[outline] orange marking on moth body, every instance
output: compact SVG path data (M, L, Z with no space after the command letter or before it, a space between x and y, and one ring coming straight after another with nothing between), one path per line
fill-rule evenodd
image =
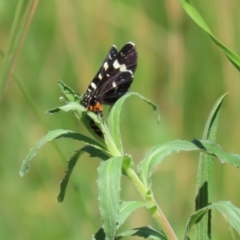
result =
M103 117L103 108L101 104L99 103L101 102L96 102L95 105L91 105L87 107L88 110L95 113L101 115L99 116ZM95 124L95 123L91 118L90 122L90 126L92 129L100 138L104 138L104 136L102 132L99 127Z
M96 113L102 113L103 109L101 104L99 103L101 102L96 102L95 105L91 106L90 106L87 108L88 110L93 112Z

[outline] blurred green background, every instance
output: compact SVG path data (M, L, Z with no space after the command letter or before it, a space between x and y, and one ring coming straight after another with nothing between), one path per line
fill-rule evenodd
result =
M67 161L74 151L82 147L78 142L66 139L55 141L55 145L51 143L42 148L33 160L29 173L21 179L18 173L22 161L39 139L49 131L55 129L70 129L87 134L83 126L70 114L45 115L45 111L61 104L59 100L60 92L56 81L60 79L79 93L84 93L88 85L98 70L111 45L115 44L119 49L129 40L136 44L139 56L137 69L131 91L139 92L158 104L161 114L161 121L159 126L151 109L143 102L135 97L131 98L125 103L121 116L121 128L125 151L133 156L136 163L141 160L151 146L176 139L186 139L201 138L205 122L214 103L225 91L230 93L224 101L220 119L217 142L227 151L239 153L240 130L239 126L240 114L239 74L223 54L211 40L186 14L178 1L80 1L40 1L29 28L14 71L14 77L8 82L0 107L1 124L0 179L0 239L90 239L101 225L97 201L97 168L100 162L85 155L79 161L73 173L64 203L58 203L57 198L59 183L64 173ZM194 210L196 175L198 153L181 153L170 158L156 169L153 178L153 187L156 198L180 239L188 217ZM193 1L215 35L235 52L240 53L238 41L240 37L239 16L240 2L235 0L221 1ZM236 206L240 207L240 181L239 170L231 166L223 165L216 161L214 175L214 201L231 200ZM10 37L10 33L16 10L16 1L0 1L0 49L5 53ZM147 225L157 227L145 209L132 214L124 227L125 229ZM213 213L213 239L229 239L228 227L221 216ZM122 200L141 200L139 195L125 176L122 183ZM21 84L26 92L22 91Z

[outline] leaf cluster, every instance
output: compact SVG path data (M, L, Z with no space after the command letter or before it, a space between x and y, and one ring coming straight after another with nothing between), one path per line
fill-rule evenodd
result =
M149 100L137 93L128 93L117 101L115 105L111 108L106 122L92 112L89 112L78 103L81 102L82 96L77 95L73 90L59 80L59 85L64 96L65 105L49 110L48 113L56 113L60 111L71 112L84 124L92 135L92 138L73 131L60 129L52 131L42 138L29 153L24 161L20 170L20 176L24 175L28 172L30 162L40 148L46 143L55 139L62 138L69 138L84 143L84 147L76 151L69 160L66 172L64 177L60 184L60 192L58 196L58 201L63 201L71 174L78 160L83 153L87 153L92 157L99 157L102 161L98 169L98 197L99 205L102 221L102 225L96 233L93 238L98 240L105 239L121 239L127 236L132 236L136 235L144 238L155 239L177 239L175 234L154 197L154 194L151 188L151 178L155 168L165 159L173 153L178 153L181 151L201 151L198 173L196 205L195 211L189 218L184 235L184 239L188 239L191 228L196 225L201 234L204 228L209 237L211 233L204 223L209 221L209 214L213 209L219 211L233 228L240 234L240 210L229 202L223 202L211 203L211 171L213 158L217 158L222 163L228 163L239 168L240 164L240 155L227 153L219 146L211 140L215 139L219 113L222 102L226 94L219 98L212 110L204 130L203 139L195 139L191 141L180 140L176 140L163 144L156 145L149 150L144 158L135 166L132 157L124 152L120 134L119 123L121 109L124 102L128 97L135 95L139 97L152 107L157 116L158 122L160 118L158 107ZM131 213L142 207L146 208L159 225L159 230L154 229L150 226L145 226L119 233L119 229ZM143 199L143 202L129 201L127 202L122 200L120 194L121 187L120 183L123 176L127 176L133 183ZM103 134L104 138L99 137L89 126L89 121L93 121L99 127ZM203 190L203 186L208 186Z

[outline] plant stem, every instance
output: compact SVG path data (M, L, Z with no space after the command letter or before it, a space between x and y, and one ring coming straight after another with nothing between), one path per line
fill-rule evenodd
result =
M12 76L18 57L30 24L38 3L38 0L34 0L28 1L22 0L20 1L16 1L18 2L14 19L11 30L10 38L9 39L7 48L3 62L1 66L0 81L0 97L2 97L2 95L6 86L9 82Z
M152 215L161 227L163 231L169 240L177 240L177 238L174 232L166 218L162 211L157 204L155 200L152 191L150 194L150 192L147 188L141 181L135 172L132 168L126 168L125 171L127 175L132 181L143 198L151 207L148 209ZM151 210L155 208L155 210L153 211Z

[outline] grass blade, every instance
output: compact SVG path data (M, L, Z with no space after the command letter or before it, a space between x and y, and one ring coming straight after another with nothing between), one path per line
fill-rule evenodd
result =
M10 79L13 73L17 60L29 26L33 16L38 3L38 0L19 0L17 6L17 8L11 31L10 40L9 38L8 45L4 58L0 75L0 98L2 95L6 85Z
M213 161L213 157L208 154L202 152L200 155L198 169L197 177L196 194L196 198L195 202L196 204L195 209L196 211L212 203L212 183ZM220 110L223 100L226 94L224 94L218 99L213 108L208 118L204 131L203 136L203 140L209 140L214 142L216 138L217 129ZM211 211L208 211L208 214L203 217L202 221L197 224L197 239L211 239Z
M198 25L208 34L215 43L223 52L233 65L240 71L240 57L228 48L219 40L215 37L200 14L190 1L191 0L180 0L181 3L184 9L188 14L195 22Z

